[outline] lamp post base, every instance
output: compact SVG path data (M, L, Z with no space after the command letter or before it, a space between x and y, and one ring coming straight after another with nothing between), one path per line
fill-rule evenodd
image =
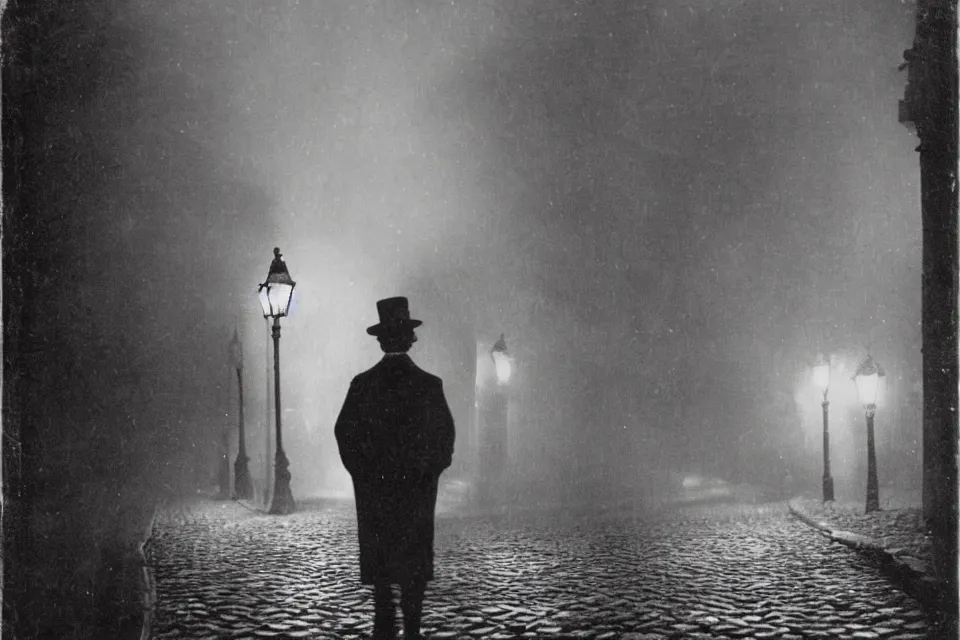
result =
M824 476L822 479L823 502L835 501L834 484L832 476Z
M248 467L248 457L243 455L238 454L234 464L235 485L233 499L251 499L253 496L253 489Z
M282 449L278 449L275 459L275 475L273 497L271 505L269 510L269 514L280 515L293 513L296 507L290 487L291 474L289 472L289 463Z
M867 463L868 478L867 483L865 513L880 511L875 441L874 422L874 410L872 406L867 410L867 449L868 459Z

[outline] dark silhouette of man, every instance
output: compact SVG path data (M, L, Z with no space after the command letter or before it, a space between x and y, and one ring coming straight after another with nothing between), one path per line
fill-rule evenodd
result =
M406 353L417 340L414 330L422 321L410 319L407 298L397 297L377 301L380 322L366 331L377 338L385 354L378 364L354 378L334 428L341 458L353 481L357 511L361 584L374 585L374 640L396 638L396 612L391 585L399 585L405 638L419 638L423 599L427 582L433 579L434 514L440 474L451 465L455 436L453 419L444 395L441 379L420 369Z

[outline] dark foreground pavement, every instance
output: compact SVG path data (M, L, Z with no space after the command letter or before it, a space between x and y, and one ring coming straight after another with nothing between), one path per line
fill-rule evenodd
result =
M899 640L943 637L934 620L857 553L790 518L785 504L761 506L709 506L663 509L642 514L624 511L597 514L527 513L513 517L439 517L437 525L437 579L428 590L423 628L429 638L581 637L586 638L884 638ZM355 527L351 503L302 504L300 513L280 517L263 515L234 503L197 502L165 510L158 518L147 550L157 586L152 638L369 638L372 610L369 592L358 584Z

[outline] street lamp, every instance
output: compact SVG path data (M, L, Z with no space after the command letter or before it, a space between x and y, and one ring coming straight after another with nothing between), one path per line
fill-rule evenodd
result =
M230 352L231 366L236 372L238 387L238 453L234 465L235 484L234 489L234 499L250 499L253 493L245 445L243 382L242 368L243 368L242 348L236 328L230 343Z
M829 405L828 394L830 379L830 360L819 353L817 361L813 368L813 380L815 385L822 393L823 439L823 463L822 492L823 502L834 501L834 483L830 472L828 410Z
M296 509L290 488L290 480L289 463L282 448L281 407L279 350L280 332L280 318L287 314L295 285L281 256L279 248L275 248L273 258L266 281L258 286L258 294L264 317L273 319L272 334L274 345L274 387L276 438L275 470L273 499L269 510L269 514L290 514Z
M508 400L505 386L509 381L512 372L511 359L508 353L504 333L499 338L490 350L490 355L495 368L497 383L489 393L489 404L485 413L486 417L483 434L483 442L480 479L481 485L481 495L485 502L492 498L500 488L507 456L507 424Z
M876 462L876 456L874 426L874 417L877 405L881 378L885 375L884 371L869 354L866 359L860 364L854 376L860 400L866 412L868 472L865 513L879 510L879 493Z

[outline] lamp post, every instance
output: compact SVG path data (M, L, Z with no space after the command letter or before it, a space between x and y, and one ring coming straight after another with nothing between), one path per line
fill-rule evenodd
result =
M218 490L217 499L223 500L227 500L231 498L230 485L229 441L229 436L228 429L225 427L221 429L220 438L218 464Z
M229 429L226 425L222 425L219 432L220 440L218 447L219 451L217 462L218 492L216 497L220 500L229 500L231 497L231 477L229 455ZM227 392L227 399L229 399L229 385L224 387Z
M813 368L813 380L816 387L822 391L823 443L823 461L822 494L823 502L834 501L834 484L830 469L828 406L829 408L828 393L830 378L830 364L829 359L820 354L816 363Z
M874 417L876 410L881 377L886 373L869 354L866 359L860 364L854 376L860 400L864 407L866 414L867 438L867 480L865 512L868 513L879 510L879 493L876 460Z
M281 256L279 248L275 248L273 261L270 266L266 281L257 287L264 318L272 318L272 336L274 344L274 398L276 438L275 472L272 503L269 510L269 514L290 514L296 509L290 488L290 479L289 464L282 447L281 405L280 382L279 345L281 331L279 319L287 314L295 285Z
M263 491L263 502L264 506L268 505L270 501L271 489L271 473L270 452L272 448L271 440L270 419L270 349L269 344L271 339L270 334L270 318L265 315L265 336L266 340L265 345L265 400L264 404L265 416L264 428L263 479L264 484Z
M242 348L236 328L230 344L230 350L231 364L237 376L238 390L238 453L234 463L234 499L250 499L253 495L251 480L248 467L248 457L246 453L245 440L243 380L242 372L243 368Z

